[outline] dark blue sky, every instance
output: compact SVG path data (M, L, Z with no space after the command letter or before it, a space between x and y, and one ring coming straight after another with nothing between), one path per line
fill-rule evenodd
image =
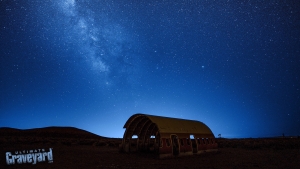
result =
M50 1L0 0L0 126L24 129L51 126L74 126L106 137L123 137L123 125L132 114L141 113L202 121L210 127L215 135L222 134L223 137L263 137L284 135L300 135L300 3L296 1L264 1L228 0L224 1L202 0L127 1L115 0L54 0Z

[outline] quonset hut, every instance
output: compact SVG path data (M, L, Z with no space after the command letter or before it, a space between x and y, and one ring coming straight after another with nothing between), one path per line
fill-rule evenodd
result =
M142 114L134 114L128 119L123 128L126 128L123 138L122 143L119 145L120 151L130 152L139 151L148 151L157 153L159 156L159 158L179 156L198 154L205 152L217 151L218 146L216 142L213 134L209 127L203 123L198 121L173 118L150 115Z

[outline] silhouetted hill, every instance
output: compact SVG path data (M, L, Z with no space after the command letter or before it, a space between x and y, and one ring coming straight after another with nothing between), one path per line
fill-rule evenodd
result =
M5 127L0 128L0 135L3 136L21 136L26 137L26 136L30 137L34 136L37 137L42 137L61 138L71 138L98 139L104 138L106 137L99 136L93 133L80 129L73 127L60 127L52 126L50 127L40 128L26 129L24 130Z

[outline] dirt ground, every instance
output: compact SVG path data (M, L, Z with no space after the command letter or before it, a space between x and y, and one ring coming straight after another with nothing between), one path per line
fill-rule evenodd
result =
M227 168L231 169L252 168L285 168L295 169L300 168L300 139L298 138L238 139L217 139L219 146L219 151L215 153L205 153L197 155L167 159L160 159L156 158L155 154L143 153L119 153L118 146L122 139L114 139L101 137L85 131L73 128L64 128L54 127L52 128L26 130L20 130L4 128L0 128L0 168L84 168L163 168ZM26 163L20 164L7 165L5 153L26 150L43 149L53 148L53 163L41 162L34 165Z

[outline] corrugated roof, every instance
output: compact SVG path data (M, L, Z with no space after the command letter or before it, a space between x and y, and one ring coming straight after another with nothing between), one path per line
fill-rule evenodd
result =
M213 135L213 134L209 127L203 123L199 121L182 119L166 117L158 116L143 114L135 114L130 117L127 121L124 126L124 128L128 128L131 123L138 117L144 116L148 118L151 122L156 124L158 129L160 133L185 133L198 134L202 134Z

